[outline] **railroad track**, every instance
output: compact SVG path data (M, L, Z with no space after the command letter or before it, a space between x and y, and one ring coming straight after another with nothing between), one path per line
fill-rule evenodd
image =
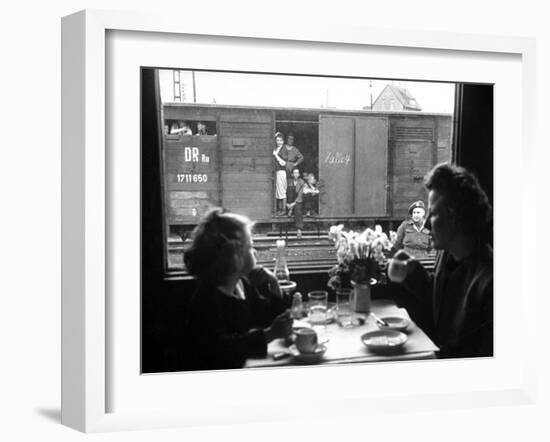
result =
M333 242L328 239L326 231L318 235L316 231L304 231L301 238L296 238L295 231L288 235L286 251L287 263L291 272L298 273L316 273L327 272L336 262L336 253ZM271 232L267 234L255 235L254 240L257 263L268 268L273 268L276 255L276 241L281 237ZM183 262L183 253L190 244L190 240L182 241L179 237L170 239L168 245L170 268L174 270L185 270ZM435 257L419 260L427 270L433 270Z

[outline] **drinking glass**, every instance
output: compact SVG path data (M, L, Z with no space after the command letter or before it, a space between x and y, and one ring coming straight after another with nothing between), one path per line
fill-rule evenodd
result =
M337 289L336 292L336 301L337 323L341 326L347 328L353 326L353 319L352 296L353 293L351 289Z
M327 312L328 296L328 292L324 291L313 291L308 293L308 319L311 324L325 324L327 320Z

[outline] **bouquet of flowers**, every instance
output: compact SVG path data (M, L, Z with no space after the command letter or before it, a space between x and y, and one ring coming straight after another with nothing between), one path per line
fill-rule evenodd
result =
M337 264L329 270L329 277L328 286L334 289L342 288L349 285L352 281L357 284L373 284L381 278L382 270L386 265L392 249L392 243L386 234L382 230L381 226L377 225L374 230L368 228L362 232L344 231L344 226L341 224L330 228L328 237L334 241L337 252Z

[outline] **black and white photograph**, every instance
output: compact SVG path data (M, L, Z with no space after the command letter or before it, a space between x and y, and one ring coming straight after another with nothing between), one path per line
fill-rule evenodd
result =
M151 67L141 69L141 199L142 220L141 373L294 367L421 360L430 363L441 358L493 358L493 85L427 81L392 78L367 78L198 70L188 67L168 69Z
M547 276L548 164L547 122L550 118L550 28L544 2L463 1L449 5L430 0L381 2L346 0L333 4L304 0L207 2L102 0L44 2L26 0L5 3L2 13L2 123L1 312L2 356L0 441L218 442L465 441L549 440L550 382Z

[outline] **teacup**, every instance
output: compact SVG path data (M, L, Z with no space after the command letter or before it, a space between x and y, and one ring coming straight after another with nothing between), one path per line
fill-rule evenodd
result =
M308 328L301 328L296 330L295 331L295 338L294 342L297 348L300 353L311 353L315 351L317 347L318 341L317 334L314 329Z
M405 260L401 259L394 258L389 260L388 267L388 277L392 282L401 283L406 279L407 273L407 269L408 259Z

